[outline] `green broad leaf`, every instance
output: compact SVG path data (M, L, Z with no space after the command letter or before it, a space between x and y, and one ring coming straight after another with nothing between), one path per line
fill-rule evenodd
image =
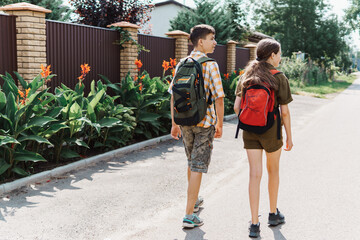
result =
M0 135L0 146L1 146L11 143L19 144L19 142L15 139L12 137L8 136L4 136Z
M89 118L91 122L95 123L96 121L96 115L93 107L89 104L87 107L87 112L88 118Z
M69 120L77 119L81 117L82 117L81 108L77 102L74 102L70 108L69 116Z
M92 80L91 85L90 86L91 90L88 95L88 97L93 96L96 94L95 84L95 80Z
M0 114L0 120L1 118L6 120L10 125L11 128L13 126L13 122L8 118L9 117L1 113ZM5 127L0 127L3 128Z
M2 159L0 159L0 176L5 172L12 166L6 162Z
M28 84L28 88L32 89L30 90L30 94L34 93L43 85L41 79L42 81L42 77L41 74L39 74Z
M4 92L0 91L0 112L6 105L6 96Z
M45 106L57 98L52 94L50 93L46 93L42 96L44 97L48 97L48 98L42 101L41 104L43 106Z
M94 145L94 148L103 147L105 146L103 143L96 141Z
M14 160L16 161L31 162L46 162L46 158L45 160L40 154L33 152L25 150L22 150L15 152L14 156Z
M38 117L31 118L27 124L27 128L30 128L34 126L42 127L48 123L54 121L56 121L57 120L51 117L45 116L40 116Z
M67 125L63 124L51 124L49 128L44 131L42 135L46 137L47 138L51 137L52 135L56 133L60 130L62 129L69 128Z
M92 100L89 105L91 105L92 108L95 109L95 107L98 103L104 94L105 93L105 89L101 89L95 96Z
M40 136L35 135L32 135L28 136L23 136L18 139L19 142L28 141L28 140L35 141L39 143L45 143L49 145L53 146L47 139Z
M162 102L162 101L166 99L167 98L160 97L153 100L147 101L145 102L147 103L142 104L140 107L140 109L143 109L149 106L158 104Z
M15 101L15 97L13 93L11 92L10 92L7 98L6 111L5 111L7 116L11 121L15 123L16 122L15 117L15 113L17 109L16 103Z
M160 116L159 114L146 112L140 112L138 119L138 121L150 122L157 121Z
M98 91L105 90L106 90L106 88L100 80L97 82L97 89Z
M101 119L98 123L99 123L101 127L105 127L110 128L115 126L119 124L120 122L120 120L116 118L108 117L110 118L105 118Z
M56 107L54 108L45 115L52 118L57 118L61 113L63 109L63 107Z
M112 83L111 82L106 76L105 76L101 74L98 74L105 82L107 85Z
M61 155L62 158L68 159L73 158L77 158L81 156L76 152L72 150L68 149L63 149L60 155Z
M29 176L30 174L23 169L19 168L20 167L16 167L11 170L11 171L21 176Z
M23 88L24 89L28 89L28 84L24 79L18 72L14 71L14 73L19 81L21 85Z
M78 138L75 142L78 146L85 147L89 149L91 148L83 141L79 139Z
M17 94L18 92L18 88L15 81L12 77L7 71L6 74L6 78L3 78L8 85L11 90L11 91L13 94Z
M134 132L137 134L144 134L144 131L140 128L135 128Z

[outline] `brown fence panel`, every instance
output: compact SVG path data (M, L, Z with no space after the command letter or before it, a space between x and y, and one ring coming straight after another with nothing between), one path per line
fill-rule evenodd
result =
M142 51L139 55L139 59L142 61L143 65L142 69L146 70L150 75L151 77L162 76L163 72L162 64L164 60L169 61L170 58L175 58L175 39L171 38L161 37L149 36L151 35L138 34L138 43L142 45L151 52ZM166 74L170 74L169 70Z
M13 71L17 71L17 64L16 31L16 16L9 16L0 14L0 74L5 74L5 72L10 72L14 77ZM3 85L3 80L0 78L0 85Z
M247 64L249 61L250 57L250 53L249 49L243 48L236 48L236 70L240 69L244 69L244 68Z
M51 64L53 73L58 75L51 80L51 87L52 91L62 83L71 88L74 88L81 73L80 64L87 63L91 67L91 71L86 77L84 81L85 87L85 92L89 92L91 81L101 79L97 74L102 74L108 78L113 82L120 82L120 49L118 45L113 44L119 37L119 33L109 29L60 22L47 20L46 24L47 30L47 63Z
M221 74L222 73L226 73L227 67L227 46L225 45L217 45L213 54L208 54L208 57L215 59L219 66ZM193 49L193 46L189 44L188 49L188 54L190 54Z

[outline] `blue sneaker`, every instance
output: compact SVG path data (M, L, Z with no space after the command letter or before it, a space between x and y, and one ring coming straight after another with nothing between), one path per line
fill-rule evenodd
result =
M196 214L193 214L191 219L184 217L183 222L183 228L190 228L199 227L203 225L204 224L203 220L199 218Z
M203 204L204 203L204 199L200 196L199 196L196 202L194 207L194 211L192 212L197 213L200 209L200 208Z
M273 213L269 213L268 222L269 225L272 226L276 226L285 222L285 218L283 214L277 209L277 214Z
M257 224L251 224L249 227L249 237L254 238L256 238L260 236L260 222L257 226Z

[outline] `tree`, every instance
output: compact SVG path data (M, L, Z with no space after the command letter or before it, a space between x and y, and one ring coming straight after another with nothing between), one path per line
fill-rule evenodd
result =
M220 6L219 1L209 0L194 0L196 7L195 9L187 9L180 11L174 19L170 21L170 31L175 30L180 30L189 33L191 28L196 25L201 24L207 24L213 26L216 32L216 39L219 44L226 44L228 40L241 40L245 32L244 28L240 24L244 23L245 17L244 13L240 7L239 2L241 1L232 0L228 1L224 6Z
M325 17L329 6L322 0L269 0L267 7L258 8L256 12L260 15L260 21L259 30L271 36L280 41L282 45L283 55L287 56L291 56L292 52L302 51L308 54L314 59L321 61L326 59L333 60L341 53L348 50L345 38L349 33L349 29L340 22L335 15L329 15Z
M347 9L345 11L346 15L345 16L346 21L349 23L354 30L359 29L360 29L360 22L359 24L360 18L360 0L351 0L351 6Z
M122 21L125 21L136 24L141 25L145 24L150 18L149 14L153 8L150 0L139 1L135 0L119 0L115 1L101 0L89 0L85 1L81 0L70 0L70 4L75 7L75 11L79 16L78 22L83 24L101 27L105 27L110 24Z
M71 12L69 7L65 5L64 5L62 0L0 0L0 6L21 2L27 2L36 5L44 7L52 11L51 13L46 14L46 19L65 21L69 19L70 18L70 14Z

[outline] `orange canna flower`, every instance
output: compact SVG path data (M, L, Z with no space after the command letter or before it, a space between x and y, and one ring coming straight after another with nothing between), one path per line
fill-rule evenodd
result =
M144 75L139 79L143 80L144 79L146 75Z
M240 75L244 74L244 70L243 70L239 72L239 76Z
M80 84L81 87L82 85L82 81L84 80L86 76L90 71L90 69L91 69L89 65L84 63L85 64L83 64L79 67L81 67L81 75L82 76L78 77Z
M141 61L142 60L136 59L135 62L134 62L137 67L138 70L140 70L140 69L143 65Z
M172 75L174 78L175 74L175 69L172 69Z
M50 69L51 67L51 65L49 65L46 67L43 66L43 64L41 64L41 71L42 69L41 75L43 78L47 78L51 73Z
M229 77L229 73L225 74L224 73L224 77L226 81Z
M24 93L19 90L18 91L18 92L21 98L24 98Z
M162 66L164 69L164 71L167 71L170 67L170 63L164 60Z
M139 90L142 91L143 87L141 82L139 85Z
M176 58L174 59L170 58L170 68L174 68L176 66L177 62L176 63Z
M27 90L26 88L25 94L25 98L27 98L30 91L30 88L28 88Z

